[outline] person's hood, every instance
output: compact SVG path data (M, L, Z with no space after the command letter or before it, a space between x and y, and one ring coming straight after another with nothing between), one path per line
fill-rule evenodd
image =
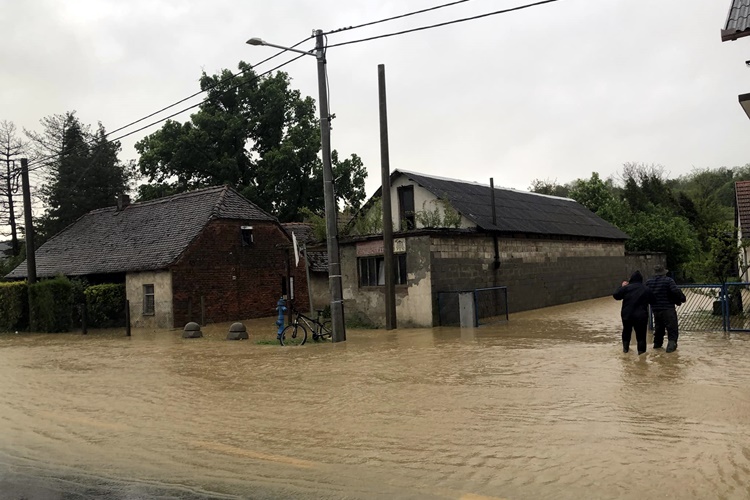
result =
M636 270L631 276L629 280L629 283L643 283L643 277L639 270Z

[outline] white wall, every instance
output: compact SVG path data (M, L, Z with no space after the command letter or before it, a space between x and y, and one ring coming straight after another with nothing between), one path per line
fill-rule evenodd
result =
M416 184L403 175L395 179L391 186L391 196L392 218L394 231L400 230L400 215L398 193L398 188L402 186L414 185L414 194L415 212L426 210L433 211L437 205L437 209L443 217L444 213L442 203L438 202L438 198L426 189ZM460 228L473 228L477 225L461 215ZM416 220L416 228L424 227Z
M174 327L172 280L171 271L144 272L128 273L126 277L126 294L129 301L131 326L137 328L170 329ZM143 288L144 284L154 284L155 313L151 315L143 315Z

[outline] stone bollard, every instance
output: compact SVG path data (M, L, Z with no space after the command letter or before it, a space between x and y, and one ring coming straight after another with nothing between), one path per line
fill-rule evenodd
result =
M203 335L200 328L201 328L199 324L194 322L190 322L185 325L182 337L185 338L199 338L203 337Z
M228 340L235 340L250 339L246 329L245 324L238 322L231 324L227 339Z

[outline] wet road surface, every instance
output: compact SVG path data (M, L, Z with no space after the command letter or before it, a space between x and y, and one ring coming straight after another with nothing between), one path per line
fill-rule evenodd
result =
M619 302L601 299L512 315L509 323L473 329L349 330L345 344L310 344L299 348L257 344L258 339L273 339L273 319L248 322L250 341L225 341L228 324L205 327L203 339L181 339L181 331L134 331L130 339L117 331L48 335L0 334L0 499L61 499L410 498L482 499L635 498L750 498L750 333L682 332L677 353L650 350L643 356L621 352Z

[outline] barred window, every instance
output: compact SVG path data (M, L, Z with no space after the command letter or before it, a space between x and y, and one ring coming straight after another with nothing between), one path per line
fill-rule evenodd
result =
M155 299L154 284L143 284L143 315L155 315Z

